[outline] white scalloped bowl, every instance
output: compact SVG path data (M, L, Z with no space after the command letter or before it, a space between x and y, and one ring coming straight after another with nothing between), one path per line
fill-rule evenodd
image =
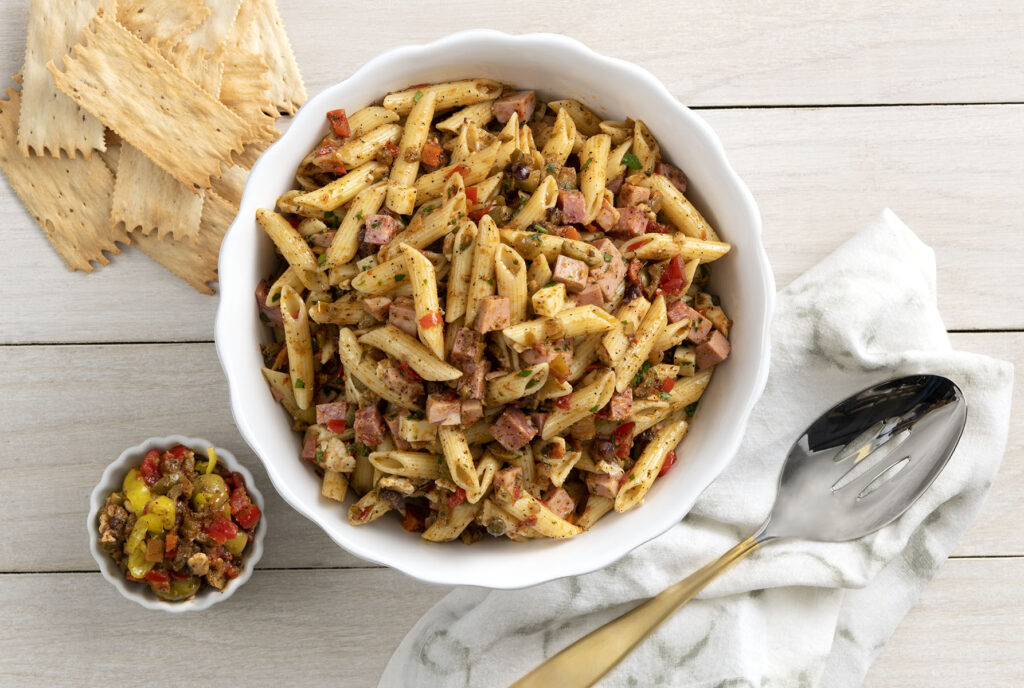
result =
M121 490L124 477L131 468L140 466L148 451L154 449L165 450L179 444L189 447L200 457L205 457L207 448L214 445L205 439L174 435L165 437L155 437L127 449L105 469L99 482L90 495L90 507L86 525L89 538L90 550L99 567L101 574L126 598L148 609L177 613L203 610L232 596L249 578L263 554L266 529L266 511L263 497L256 485L252 475L228 449L214 447L218 460L232 471L242 473L252 502L259 507L263 515L257 527L240 575L228 583L222 592L204 584L191 599L179 602L170 602L161 599L145 584L127 580L115 561L107 554L99 543L98 514L110 493Z
M491 30L472 30L452 35L427 45L396 48L373 58L344 81L317 94L297 114L284 136L261 157L249 177L239 215L223 241L219 266L221 297L216 324L216 347L229 384L233 414L241 434L264 463L275 487L291 506L317 524L337 543L360 558L396 568L422 581L448 585L465 584L491 588L518 588L602 568L678 523L738 450L750 413L765 384L768 369L769 325L774 301L774 280L762 244L760 214L748 189L731 168L719 140L706 122L681 104L649 72L624 61L600 56L579 42L560 36L543 34L512 36ZM520 544L488 538L471 546L431 544L403 530L391 516L357 528L346 523L346 507L321 497L319 480L309 464L298 459L301 437L291 431L288 416L271 397L261 373L262 360L258 346L268 335L258 318L253 293L260 279L268 276L274 257L273 245L254 220L257 208L272 207L279 195L292 188L294 172L304 156L326 133L325 112L342 106L351 112L409 84L488 76L522 88L537 89L541 98L564 97L579 99L607 119L636 118L646 121L667 158L684 169L690 180L688 196L735 249L713 267L712 286L735 324L731 335L733 354L718 370L701 404L697 421L681 446L680 462L653 486L644 505L625 514L610 514L585 533L568 540L541 540Z

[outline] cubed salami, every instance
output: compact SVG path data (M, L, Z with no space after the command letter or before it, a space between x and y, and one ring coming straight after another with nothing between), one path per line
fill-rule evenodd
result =
M390 215L376 214L367 218L365 222L365 231L364 240L366 243L379 246L388 244L394 237L398 231L398 223L396 219Z
M587 264L580 260L563 255L559 255L556 259L552 273L552 280L565 284L567 290L574 293L581 291L585 288L589 271Z
M497 121L501 123L506 123L514 112L518 113L519 124L525 124L530 120L536 106L536 91L531 90L511 93L494 101L492 105L492 111Z
M531 419L516 407L509 406L503 412L496 423L491 428L491 434L505 448L512 451L517 451L527 444L538 432Z

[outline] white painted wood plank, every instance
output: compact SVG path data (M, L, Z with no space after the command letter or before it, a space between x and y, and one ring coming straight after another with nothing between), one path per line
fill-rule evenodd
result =
M978 106L974 107L712 110L701 113L718 131L737 170L753 190L764 218L765 240L780 288L786 285L878 215L883 206L891 206L938 254L941 312L950 329L993 329L1024 328L1024 300L1006 297L1024 291L1024 233L1020 233L1020 218L1024 213L1024 155L1024 106ZM216 299L199 295L133 249L93 276L66 272L41 233L6 186L0 184L0 213L7 220L7 249L0 254L0 270L9 286L7 308L0 309L0 342L166 341L211 339Z
M261 567L367 566L362 561L344 552L316 527L285 504L273 489L261 464L243 443L232 422L226 388L211 344L156 345L0 347L0 416L6 420L0 439L0 480L5 496L0 505L0 571L85 570L94 566L86 545L84 527L87 497L106 465L125 448L151 437L178 433L206 438L233 451L253 472L267 500L267 516L271 531ZM1024 477L1024 436L1011 432L1010 445L999 477L982 515L958 549L960 555L1024 555L1024 509L1017 489ZM955 346L1000 356L1024 366L1024 333L954 335ZM1014 400L1020 405L1021 385ZM379 527L396 527L394 523L381 523Z
M165 686L158 671L139 667L181 666L181 646L213 650L190 652L187 664L190 675L216 675L229 666L233 684L241 685L315 685L374 686L396 645L421 615L448 590L426 585L384 569L309 571L259 571L233 598L202 613L202 617L157 615L122 599L98 574L0 575L0 606L5 612L5 633L0 634L0 684L62 686L99 685L129 674L133 686ZM924 688L1018 686L1024 658L1024 619L1018 611L1024 606L1024 559L949 560L885 647L864 684L866 688Z

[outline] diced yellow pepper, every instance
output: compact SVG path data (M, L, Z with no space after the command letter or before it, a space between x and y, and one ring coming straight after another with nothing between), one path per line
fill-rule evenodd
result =
M142 516L146 504L152 497L151 491L144 481L139 476L139 470L136 468L132 468L125 477L123 483L123 488L126 498L125 506L138 516Z
M217 461L217 455L212 447L208 447L207 452L209 460L205 473L210 474L212 473L216 465Z
M248 535L244 532L239 532L237 536L227 541L224 545L227 550L234 556L240 556L248 541Z
M146 574L154 567L155 563L146 560L145 553L146 555L145 546L131 551L128 557L128 568L131 575L136 578L144 578Z
M152 515L156 515L160 520L161 525L163 529L168 531L174 528L176 513L176 506L174 501L165 496L158 496L149 502L147 514Z

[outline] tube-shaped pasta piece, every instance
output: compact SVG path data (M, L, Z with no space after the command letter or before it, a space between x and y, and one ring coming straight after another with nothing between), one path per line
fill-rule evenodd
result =
M546 219L548 209L554 207L558 198L558 191L557 184L553 176L548 175L538 186L528 200L505 227L509 230L525 230L535 223Z
M634 122L634 133L632 141L632 151L642 165L640 171L646 174L653 172L657 162L661 157L659 145L647 126L641 119Z
M581 527L584 531L588 530L602 517L611 511L614 505L614 500L609 498L597 495L590 495L585 506L584 511L577 520L577 525Z
M501 95L503 85L495 80L479 78L475 79L447 82L417 87L390 93L383 98L383 106L402 115L408 114L413 108L416 102L429 93L434 93L437 99L436 110L440 111L493 100Z
M550 165L556 169L562 167L571 153L576 134L576 125L565 109L560 109L556 118L551 135L543 145L542 153L546 165Z
M495 264L495 278L498 295L507 297L510 302L510 315L512 324L520 322L526 318L527 292L527 270L525 262L521 255L506 244L499 244L496 251Z
M540 389L547 379L549 370L548 363L544 362L517 371L498 376L488 381L485 400L486 405L491 406L503 405L533 393Z
M453 508L443 506L436 520L420 535L425 540L436 542L447 542L455 540L476 517L482 506L466 500Z
M457 209L465 205L465 196L462 192L442 202L436 201L423 205L406 228L401 232L382 250L381 254L386 260L399 256L398 246L404 243L414 248L424 248L451 232L458 224Z
M471 491L467 491L467 501L472 504L475 504L488 494L492 485L494 475L500 467L501 463L491 452L485 451L482 457L477 463L477 480L478 486L476 490Z
M353 260L357 254L359 243L358 236L360 228L366 219L377 213L383 202L387 189L387 182L378 182L363 189L356 195L344 217L327 252L325 263L328 268L340 267Z
M355 456L356 466L348 478L350 486L360 494L364 494L373 488L374 482L374 476L377 471L374 466L370 463L368 456L364 456L358 452L354 452Z
M362 349L354 334L349 328L341 327L339 331L338 355L347 373L354 376L375 394L395 404L411 410L423 410L420 406L404 398L385 384L377 374L376 366L364 358Z
M340 502L344 501L347 491L349 483L345 474L331 470L325 469L322 483L321 494L325 497L332 500Z
M315 378L311 338L307 311L299 294L286 284L282 291L280 306L284 327L286 345L288 353L289 371L293 393L298 407L306 410L312 402Z
M397 123L400 117L397 113L381 106L367 106L347 116L350 129L350 137L358 137L383 125Z
M500 491L496 491L494 496L499 497L498 501L520 522L525 521L533 523L533 528L543 536L555 538L566 538L579 534L583 530L578 526L574 525L559 517L540 501L527 491L523 491L520 497L514 501L502 501L499 495Z
M264 304L269 307L273 307L277 305L280 299L283 286L287 284L295 291L301 291L305 287L297 271L293 267L289 266L270 287Z
M538 231L519 231L507 227L500 230L502 242L510 245L526 259L532 260L542 255L546 258L549 265L556 261L559 254L563 254L584 261L590 266L598 266L604 263L603 253L588 243L580 240L570 239L551 234L545 234Z
M560 487L564 484L571 471L582 456L582 452L566 452L562 459L552 467L550 474L550 479L553 485Z
M498 134L499 147L496 154L492 169L503 171L510 162L515 151L518 150L522 153L522 147L520 141L520 131L518 113L513 111L505 125Z
M633 128L628 126L623 122L606 120L599 123L600 132L610 135L612 145L619 145L626 141L631 139L634 133Z
M551 317L558 313L564 307L566 300L566 292L564 283L554 283L539 289L533 294L531 300L534 313L539 316L546 317Z
M600 134L600 126L601 120L588 108L577 101L572 99L561 99L563 100L550 101L547 106L553 111L557 112L564 109L573 120L580 133L587 137L591 137L596 134Z
M460 222L460 227L455 236L452 252L451 267L448 275L446 305L446 322L452 323L462 317L465 313L477 232L476 224L467 219Z
M588 304L565 309L552 316L523 322L504 329L503 333L507 339L519 347L528 348L544 340L578 336L607 331L615 327L617 322L612 315L594 305Z
M500 240L499 230L490 216L486 215L480 219L474 253L466 304L465 321L467 327L473 327L479 305L483 298L494 293L493 281L495 262L495 256Z
M644 361L649 356L660 333L667 323L665 300L663 295L659 295L648 310L635 336L635 344L627 350L624 356L614 363L614 367L616 382L615 387L616 391L621 393L628 387Z
M643 399L636 399L633 405L631 419L634 423L633 433L634 437L661 421L674 411L667 401Z
M263 367L262 372L269 385L275 390L280 398L280 402L294 419L309 424L315 423L315 408L300 409L297 405L293 391L289 374Z
M437 130L459 133L464 126L471 125L482 128L493 119L492 102L486 101L464 107L436 124Z
M700 399L707 387L713 372L713 367L699 372L691 377L678 379L670 394L669 403L673 411L682 409Z
M614 507L617 512L624 512L642 503L644 498L657 476L668 452L674 450L685 435L688 428L687 421L677 417L669 421L654 436L630 471L629 476L616 495Z
M528 274L528 288L534 292L548 284L552 281L552 271L549 262L544 254L540 254L532 259Z
M399 256L391 259L353 277L351 284L352 288L367 295L377 295L390 292L407 283L408 277L408 272L403 258Z
M550 439L579 420L596 413L607 404L615 390L615 377L611 370L605 370L592 383L573 392L570 396L568 408L556 407L546 420L542 432L542 439Z
M400 215L411 214L415 206L417 192L413 185L419 169L421 150L426 140L434 113L437 96L436 92L428 91L414 104L407 117L399 148L399 152L392 165L387 194L386 205L392 211Z
M590 223L594 221L601 207L605 192L607 163L610 150L610 137L605 134L598 134L587 139L579 156L581 163L580 180L579 185L584 197L586 205L585 223Z
M403 135L403 128L397 124L385 124L374 129L353 137L347 138L342 145L331 155L347 168L351 169L375 160L380 152L389 144L397 144Z
M285 258L299 279L305 287L312 290L321 289L326 285L326 281L318 270L318 259L304 239L298 232L283 216L273 211L265 209L258 209L256 213L257 220L274 243L278 250Z
M626 167L623 161L623 157L630 149L632 145L632 141L628 140L618 145L615 149L610 151L606 165L606 183L609 183L621 174L625 172Z
M365 494L356 502L349 507L348 514L348 522L352 525L362 525L376 520L389 511L391 507L390 503L386 501L380 496L379 492L376 488Z
M569 367L570 371L567 380L574 383L583 376L587 369L598 357L598 351L603 337L603 333L595 333L582 338L574 348L573 357Z
M664 351L680 344L685 340L691 328L691 323L689 318L684 318L674 323L669 323L659 332L651 351Z
M651 304L643 296L639 297L619 308L615 315L618 325L605 334L601 342L603 351L599 350L599 355L606 363L610 364L621 359L632 345L631 339Z
M720 241L717 234L700 213L672 183L664 175L654 174L646 178L645 184L662 195L662 211L675 226L687 236L698 239L716 242Z
M437 381L445 381L457 379L462 376L462 372L438 357L424 344L392 325L386 325L373 329L359 337L358 341L362 344L373 346L387 353L397 360L407 363L415 372L426 380Z
M333 211L354 198L361 190L380 179L387 171L387 166L382 163L374 161L361 165L350 171L345 175L316 190L297 196L292 201L298 205L322 211Z
M430 261L419 251L403 243L400 247L412 286L418 335L421 341L440 359L444 359L444 318L440 308L434 268Z
M461 428L454 426L441 426L438 430L438 437L442 447L449 472L454 482L468 492L479 490L479 483L475 464L464 432Z
M342 302L334 302L319 300L309 308L309 314L313 321L319 324L356 325L367 314L361 303L352 301Z
M369 461L372 466L383 473L417 479L436 479L445 477L445 472L439 460L439 455L429 453L409 451L391 450L392 451L373 452L369 453Z
M484 204L492 198L498 190L503 174L499 173L491 176L476 184L477 196L476 204L480 205Z
M457 170L462 173L465 184L472 185L484 180L490 173L498 151L499 142L495 142L486 148L471 154L465 159L459 162L420 176L415 182L417 193L416 203L421 204L427 201L441 196L448 176Z

